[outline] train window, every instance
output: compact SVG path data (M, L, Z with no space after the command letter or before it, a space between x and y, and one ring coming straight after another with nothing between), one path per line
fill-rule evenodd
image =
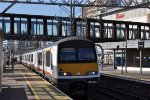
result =
M50 51L46 51L46 66L50 67Z
M25 62L26 60L26 54L25 56Z
M73 61L77 60L76 57L76 48L61 48L60 53L60 61Z
M33 54L31 54L31 62L33 62Z
M30 55L28 55L28 62L30 62Z
M38 65L42 65L42 52L41 52L39 53L38 54Z
M79 61L88 60L95 60L95 57L93 48L78 48L78 59Z
M52 53L50 53L50 60L51 64L50 62L51 69L53 69L53 58L52 60L53 56L52 58Z

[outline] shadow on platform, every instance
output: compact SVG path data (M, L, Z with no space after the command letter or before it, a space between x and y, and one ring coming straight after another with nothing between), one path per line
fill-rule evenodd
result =
M3 88L1 92L0 93L0 100L28 100L28 99L25 92L24 88Z

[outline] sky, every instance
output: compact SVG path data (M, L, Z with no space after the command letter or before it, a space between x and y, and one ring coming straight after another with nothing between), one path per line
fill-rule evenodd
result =
M6 13L10 13L21 14L26 14L39 15L54 16L56 16L69 17L70 13L70 7L64 6L49 5L37 4L28 4L18 3L16 4L7 11ZM0 6L0 13L7 7L11 4L9 3L2 3L1 1ZM75 15L76 17L80 15L80 8L78 7L76 7L75 11ZM66 10L64 12L64 9L68 9Z
M66 6L56 6L52 5L36 4L28 4L18 3L16 4L10 9L5 13L9 13L24 14L40 15L52 16L56 16L69 17L70 15L70 7ZM24 2L28 1L37 2L41 1L50 3L50 1L56 1L58 3L62 3L62 1L66 1L65 2L70 4L71 1L75 1L76 4L79 3L83 2L82 3L82 4L89 1L95 1L93 0L16 0L19 1L26 1ZM4 3L0 2L0 12L1 12L9 5L11 4L9 3ZM80 14L80 8L78 7L76 7L75 11L75 15L77 18ZM6 1L14 1L12 0L3 0ZM121 6L124 3L120 3ZM142 0L137 0L138 2ZM128 1L132 1L130 0L125 0ZM67 9L65 12L64 9ZM121 1L123 0L119 0L117 1ZM107 0L104 0L104 1L108 1ZM112 0L108 0L109 1L110 1Z

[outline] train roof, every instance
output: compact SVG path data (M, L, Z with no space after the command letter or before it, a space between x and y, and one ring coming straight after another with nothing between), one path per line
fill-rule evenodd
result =
M95 43L93 41L80 37L69 37L65 38L55 42L54 43L53 45L57 45L63 42L65 42L75 40L80 40L90 42Z
M30 53L36 51L50 47L55 45L59 45L61 43L74 40L80 40L89 42L94 43L93 41L80 37L66 37L68 38L64 38L62 39L57 41L45 46L46 47L36 49L32 51L28 52L25 53ZM24 54L24 53L23 52L23 54Z

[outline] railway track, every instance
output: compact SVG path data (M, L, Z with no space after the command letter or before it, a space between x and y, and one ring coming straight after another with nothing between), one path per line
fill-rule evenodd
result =
M149 100L146 98L142 97L131 94L123 91L112 88L101 84L100 85L99 83L98 88L96 91L96 95L94 99L95 100L101 99L114 100Z

